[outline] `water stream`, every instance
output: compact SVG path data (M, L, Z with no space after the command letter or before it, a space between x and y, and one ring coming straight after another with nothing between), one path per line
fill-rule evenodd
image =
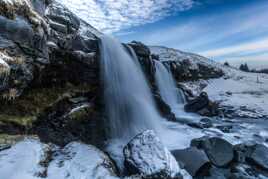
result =
M104 97L106 108L106 113L108 117L109 127L109 132L111 139L124 139L127 141L139 133L147 129L153 129L158 132L159 122L161 119L158 113L153 100L152 95L142 70L140 64L138 64L135 53L129 54L126 48L117 40L111 37L103 36L100 43L101 61L101 72L104 85Z
M155 61L155 65L156 69L155 78L160 94L165 103L169 105L172 111L176 116L178 120L187 121L192 120L196 120L197 116L193 114L187 113L184 110L184 105L186 101L183 93L182 90L177 88L176 83L174 79L170 70L171 69L166 68L160 61Z

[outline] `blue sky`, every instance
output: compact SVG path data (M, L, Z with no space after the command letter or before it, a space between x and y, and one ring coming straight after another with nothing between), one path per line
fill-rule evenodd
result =
M79 16L104 33L111 34L115 36L125 43L134 40L141 41L148 45L160 45L197 53L216 60L227 61L235 64L244 61L256 66L263 66L263 64L268 64L268 0L79 0L75 1L71 0L61 0Z

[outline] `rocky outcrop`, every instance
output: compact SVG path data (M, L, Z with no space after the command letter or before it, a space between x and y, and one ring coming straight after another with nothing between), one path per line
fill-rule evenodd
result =
M226 166L233 160L234 156L233 146L228 142L220 138L212 137L213 138L204 137L202 138L192 140L191 145L192 146L196 147L205 151L208 157L213 164L218 167L222 167Z
M224 75L224 72L219 68L215 65L212 64L216 63L204 57L195 54L189 53L174 49L164 47L156 46L151 46L150 49L153 57L157 60L159 60L166 64L165 65L169 66L172 71L175 78L177 82L182 82L201 79L218 78Z
M156 103L156 105L161 115L165 118L171 121L176 121L176 117L174 113L171 110L170 106L164 102L160 95L158 94L154 94L154 98Z
M1 104L0 121L0 131L3 133L22 134L31 132L32 124L40 113L54 103L60 96L73 90L83 92L99 88L98 51L98 37L101 33L69 11L67 8L55 1L40 0L40 1L27 0L0 1L0 100ZM96 98L100 93L95 93ZM65 113L70 112L67 108ZM91 118L96 117L94 114Z
M51 142L61 146L63 146L73 141L83 141L84 143L93 144L97 146L102 146L105 139L105 128L104 121L96 103L95 92L76 93L74 92L66 94L62 97L54 104L46 109L38 118L34 123L33 128L33 133L36 133L43 142Z
M172 151L172 153L177 161L182 164L187 171L188 171L191 176L206 175L207 175L211 165L209 160L206 154L203 150L200 150L195 147L191 147L189 148L180 150L176 150Z
M251 164L256 167L267 172L268 172L268 165L267 160L268 152L268 148L261 144L257 144L253 142L249 142L247 143L239 144L234 147L235 153L235 158L237 162L243 163L247 163Z
M154 62L152 58L151 57L151 52L150 50L147 46L140 42L134 41L132 41L132 42L128 44L131 48L132 47L136 54L144 72L145 72L147 80L148 79L152 84L154 80L154 75L155 71Z
M1 1L0 18L0 23L1 27L0 32L0 65L1 73L0 78L4 81L0 85L0 91L1 97L10 100L20 96L26 87L55 82L55 78L59 78L57 82L62 81L62 70L67 77L63 77L73 82L82 81L86 83L85 79L89 79L96 78L96 71L92 72L92 70L96 70L96 66L93 61L96 61L97 45L97 35L101 35L95 30L89 31L93 28L78 18L62 5L56 2L23 0L22 1L13 0L9 1ZM84 72L84 70L78 67L87 66L91 71ZM79 78L78 75L79 71L84 78L79 80L74 78ZM66 74L73 72L73 77L66 75Z
M176 161L170 152L165 147L160 141L160 140L153 131L149 130L139 134L130 141L124 148L125 166L128 174L140 174L144 178L166 179L167 178L182 178L180 173L180 169Z
M208 116L210 117L219 115L220 113L219 107L217 103L215 102L210 101L207 94L208 93L202 92L199 96L194 99L188 101L188 103L184 106L185 111L190 112L195 112L203 116Z
M223 178L266 178L268 175L267 168L267 160L266 158L268 149L263 145L250 142L243 143L233 146L228 142L223 139L214 137L211 138L207 137L200 138L191 140L191 147L186 149L180 150L175 150L171 152L175 157L178 162L182 166L195 178L202 178L206 179Z

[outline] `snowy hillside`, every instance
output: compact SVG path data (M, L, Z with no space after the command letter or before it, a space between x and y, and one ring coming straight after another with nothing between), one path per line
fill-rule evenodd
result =
M224 72L224 76L220 78L215 79L203 80L192 81L183 83L184 86L192 91L197 96L202 90L208 93L209 98L220 103L220 106L224 108L233 117L267 118L268 114L268 74L263 74L249 73L243 72L235 68L226 66L206 58L198 55L164 47L150 47L152 53L158 55L160 61L182 61L186 59L189 59L192 65L192 69L197 68L198 64L202 64L213 68L220 69Z

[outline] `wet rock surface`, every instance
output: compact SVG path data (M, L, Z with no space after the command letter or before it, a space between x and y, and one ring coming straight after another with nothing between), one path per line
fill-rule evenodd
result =
M149 130L140 134L135 137L124 147L125 166L128 174L139 174L145 178L153 178L157 179L166 178L182 178L179 166L172 154L165 147L160 141L160 140L153 131Z
M220 113L218 104L209 100L207 93L203 92L199 95L199 96L192 100L188 101L188 102L185 106L185 111L190 112L195 112L203 116L216 116Z
M208 172L210 168L210 162L206 154L203 150L200 150L195 147L191 147L186 149L181 150L177 150L171 151L177 161L182 164L184 168L188 171L191 176L195 176L200 174L198 173L202 173L202 175L206 175Z
M215 166L222 167L226 166L233 160L234 156L233 146L228 142L220 138L212 137L213 138L204 137L202 138L196 139L191 142L191 146L198 147L196 148L202 149L205 151L208 157Z

